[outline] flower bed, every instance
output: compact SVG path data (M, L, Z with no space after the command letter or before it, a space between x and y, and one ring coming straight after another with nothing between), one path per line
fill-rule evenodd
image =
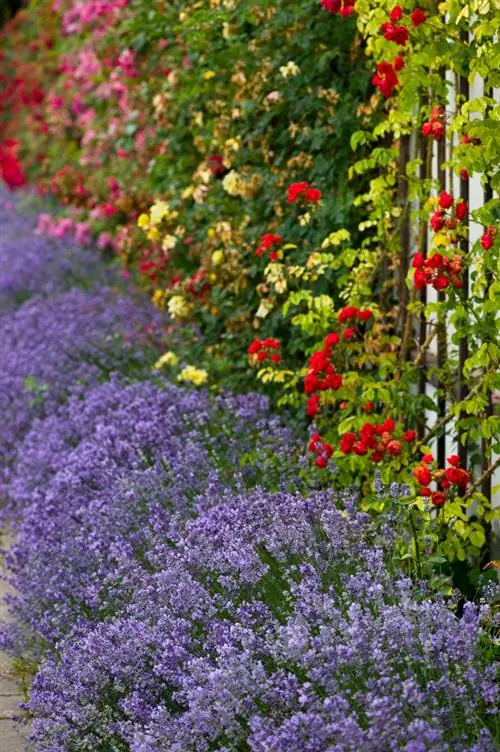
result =
M19 289L2 287L2 393L9 408L2 427L3 489L18 527L17 543L6 557L17 594L10 604L18 623L4 630L2 643L18 656L18 664L35 673L26 707L32 715L36 750L132 750L136 752L194 749L305 751L379 749L494 751L495 666L489 664L491 613L486 605L461 604L460 618L422 583L414 584L393 559L398 525L375 526L352 490L341 493L315 488L323 478L306 472L303 442L270 413L266 398L256 395L231 396L172 385L154 366L163 345L165 321L145 302L115 279L115 291L87 279L87 288L66 290L69 250L30 233L14 210L2 206L5 225L16 229L18 262L41 253L30 284L40 291L19 304ZM396 501L405 491L394 483L390 492ZM75 253L75 270L86 256ZM9 231L0 253L12 241ZM43 288L49 272L53 284Z

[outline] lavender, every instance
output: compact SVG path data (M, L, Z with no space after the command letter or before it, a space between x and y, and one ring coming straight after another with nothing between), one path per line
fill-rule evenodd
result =
M466 604L459 620L442 599L426 597L391 564L395 534L388 519L381 529L358 510L358 499L348 490L341 494L316 489L305 471L303 445L270 411L266 398L255 395L212 395L175 386L151 368L164 346L164 322L142 299L113 281L113 275L89 252L76 252L31 234L20 214L2 204L0 210L6 229L0 247L0 259L18 255L0 274L0 410L1 489L17 527L17 543L5 556L17 595L10 602L19 626L3 631L2 646L37 664L27 707L33 717L33 746L41 752L187 752L250 750L254 752L393 752L489 752L497 749L499 734L494 713L498 700L494 671L485 650L488 607ZM396 498L405 490L393 485L390 490Z

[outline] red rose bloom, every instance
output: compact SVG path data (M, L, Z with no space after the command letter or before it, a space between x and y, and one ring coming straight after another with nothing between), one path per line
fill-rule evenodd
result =
M352 451L358 456L362 456L366 455L367 451L367 447L364 443L359 441L355 441L352 447Z
M388 61L383 61L377 65L377 73L373 76L372 81L373 85L377 87L381 93L386 98L392 96L393 91L399 83L399 81L394 68Z
M431 464L434 460L433 455L431 454L427 454L422 457L422 462L424 462L426 464Z
M431 494L431 501L434 506L441 506L445 503L446 499L446 494L442 492L438 491L436 491Z
M489 233L487 230L481 237L480 241L481 245L484 250L488 250L493 246L494 242L493 238Z
M453 466L458 466L460 462L460 460L459 456L455 454L456 455L451 455L447 460L448 463Z
M444 225L444 221L443 212L438 209L431 217L430 224L434 232L439 232Z
M343 335L344 339L348 340L352 339L355 335L356 333L356 329L354 328L346 328L344 331Z
M467 215L468 211L468 206L466 202L464 201L460 201L460 202L456 204L455 210L455 214L456 218L460 221L463 221Z
M452 206L453 202L453 196L445 191L440 194L439 199L439 206L443 209L448 209Z
M416 269L414 275L414 283L417 290L424 288L426 286L427 280L424 271L421 269Z
M405 441L410 442L414 441L416 437L416 431L412 430L408 430L405 434L404 432L403 438Z
M425 12L418 8L416 8L410 15L413 25L416 28L422 24L426 21L426 16Z
M360 321L367 321L372 317L373 313L370 309L363 309L358 312L357 317Z
M262 347L262 343L259 339L255 339L250 345L248 348L248 354L254 354L258 352L261 348Z
M397 440L393 440L389 441L386 448L389 454L393 456L398 456L401 452L401 445L399 441Z
M431 492L432 493L430 489L426 487L422 487L421 489L420 487L420 495L423 496L427 497L431 496Z
M307 404L307 417L314 417L319 411L319 401L320 397L316 394L312 394L308 399Z
M391 12L390 15L390 20L393 24L397 24L401 19L403 15L403 11L401 7L399 6L395 6Z
M431 483L432 479L432 475L429 469L423 465L419 465L413 469L413 475L415 479L420 486L427 486Z

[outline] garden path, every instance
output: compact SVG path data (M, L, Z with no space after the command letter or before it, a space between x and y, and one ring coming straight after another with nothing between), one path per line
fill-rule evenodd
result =
M29 748L27 740L28 732L27 727L14 721L12 717L20 715L19 704L23 699L20 687L13 674L10 656L0 651L0 752L26 752ZM0 622L13 621L4 599L11 590L3 577L4 575L3 567L0 567L0 613Z

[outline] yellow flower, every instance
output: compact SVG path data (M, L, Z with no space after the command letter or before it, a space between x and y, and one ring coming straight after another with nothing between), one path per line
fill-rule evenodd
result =
M158 359L154 365L154 369L158 370L165 366L175 366L179 362L179 358L173 351L168 351Z
M212 255L212 263L215 267L221 264L224 258L224 254L223 250L218 250L214 251Z
M157 227L154 227L150 228L146 234L147 234L147 238L154 241L158 239L159 235L159 231Z
M169 213L169 204L165 201L158 201L153 204L150 210L150 220L153 225L159 224L164 217Z
M165 295L164 291L157 289L154 293L152 297L152 301L155 306L157 307L161 307L164 301Z
M174 295L169 301L167 305L168 310L171 315L175 318L181 318L187 316L189 312L189 308L184 298L180 295Z
M206 80L209 80L215 77L216 75L216 73L214 71L210 70L208 71L207 71L203 74L203 78Z
M241 177L235 170L231 170L224 178L222 182L223 189L231 196L238 196L240 192L242 186Z
M138 218L137 223L138 227L142 228L143 229L147 228L149 225L149 218L148 214L144 213L141 213Z
M178 376L178 381L188 381L192 382L195 386L200 386L206 382L208 377L208 372L204 369L200 369L193 366L189 366L184 367L181 372Z

